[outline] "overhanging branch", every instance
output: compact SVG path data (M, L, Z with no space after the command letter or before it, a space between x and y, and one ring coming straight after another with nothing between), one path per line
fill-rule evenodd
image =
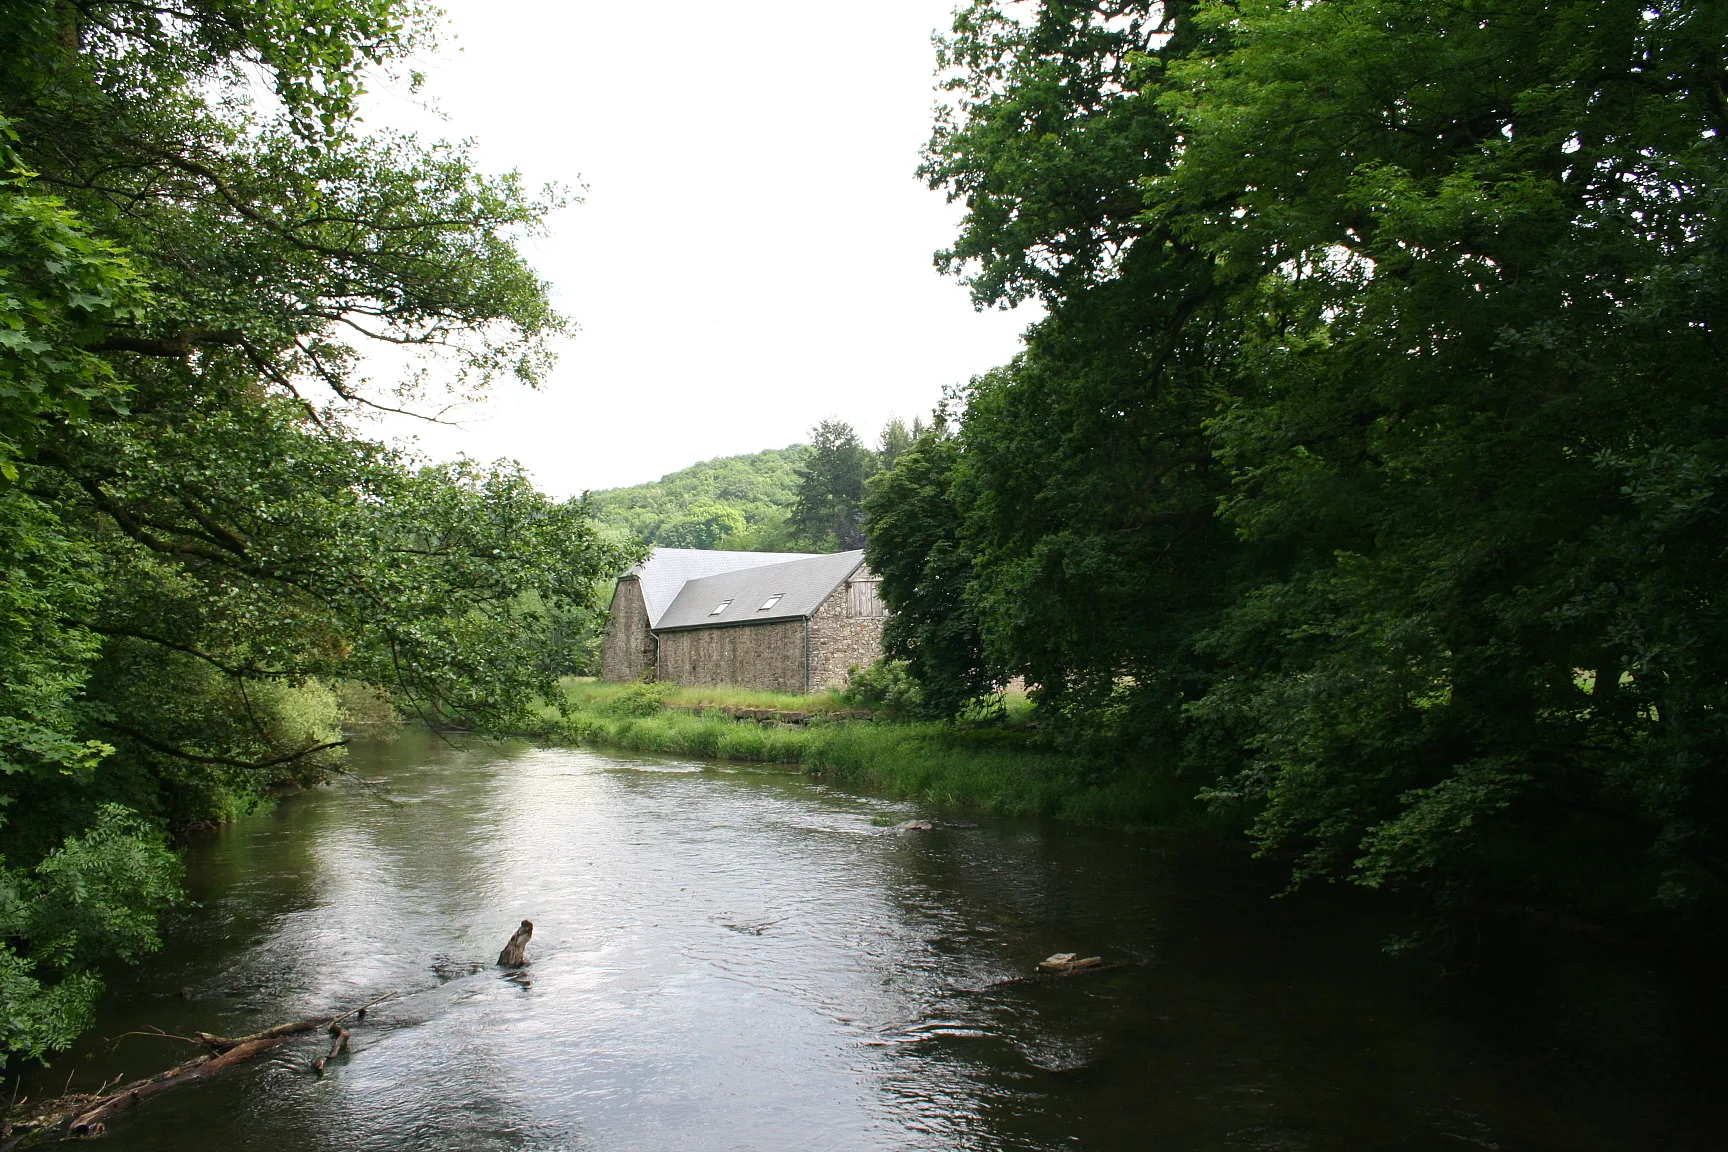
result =
M100 720L101 726L132 739L158 753L190 762L234 767L251 770L262 770L298 760L323 750L347 745L350 741L346 739L315 744L291 753L259 761L245 761L229 757L215 756L191 752L163 742L128 726Z
M179 358L187 357L197 345L239 346L244 342L243 333L236 329L214 329L194 327L172 336L154 337L111 335L97 344L86 346L86 350L96 352L122 351L146 355Z

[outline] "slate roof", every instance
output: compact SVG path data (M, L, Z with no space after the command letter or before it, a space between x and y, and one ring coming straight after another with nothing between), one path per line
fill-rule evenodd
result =
M639 581L651 629L655 627L681 590L689 581L722 573L810 558L814 554L745 552L666 548L657 548L651 551L647 559L624 574L624 578L636 577Z
M659 631L803 618L814 612L826 598L863 564L863 551L857 550L780 562L689 580L654 627ZM770 598L780 596L771 609L762 607ZM730 601L721 612L715 608Z

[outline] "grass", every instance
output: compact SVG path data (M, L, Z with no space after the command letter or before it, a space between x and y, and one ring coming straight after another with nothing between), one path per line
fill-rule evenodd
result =
M728 687L687 687L670 684L654 684L651 690L662 702L675 708L704 707L732 707L823 713L851 710L855 706L844 702L833 692L805 695L785 694ZM641 694L641 686L634 683L619 683L572 677L563 681L567 702L583 712L604 711L618 702Z
M849 708L831 694L796 696L731 689L601 683L576 679L565 683L566 711L543 707L544 736L632 751L734 761L794 765L812 775L898 797L918 799L936 806L1011 815L1035 815L1119 826L1188 824L1195 813L1191 789L1155 772L1107 769L1045 746L1034 729L1012 725L966 727L934 722L844 722L823 720L821 715ZM724 705L811 713L809 726L763 724L708 712L699 716L680 708ZM1022 700L1011 703L1010 715L1023 717L1030 706Z

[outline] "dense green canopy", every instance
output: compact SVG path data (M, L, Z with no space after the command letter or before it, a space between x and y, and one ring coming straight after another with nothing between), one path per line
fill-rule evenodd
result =
M892 418L882 430L876 452L864 447L851 425L835 420L822 421L811 431L812 443L703 461L647 483L586 494L595 518L616 537L664 547L753 551L826 551L857 544L865 479L904 451L924 425Z
M124 0L43 1L0 10L0 704L0 1053L50 1051L80 1030L97 986L91 965L151 947L155 910L174 896L175 863L161 836L243 812L276 783L317 778L341 755L339 691L370 684L402 709L441 723L497 729L513 723L560 667L559 640L634 549L600 540L584 506L549 502L514 464L423 466L353 431L367 407L411 407L445 389L473 393L501 375L536 383L562 323L516 246L554 201L474 170L461 148L357 129L362 80L429 36L428 11L400 0L186 0L151 6ZM369 345L422 365L404 388L380 389L366 378Z
M916 453L925 478L877 485L871 556L892 605L910 610L933 578L942 602L962 600L976 622L967 635L902 628L897 651L968 692L979 676L1026 675L1068 734L1173 773L1247 821L1265 848L1293 855L1297 873L1553 900L1720 910L1728 873L1728 588L1723 565L1728 429L1723 356L1728 9L1683 0L1351 0L1039 5L1021 17L985 0L962 10L945 48L955 106L930 145L925 174L966 206L962 235L945 258L986 306L1037 295L1050 309L1018 361L973 383L951 446L931 437ZM888 530L912 493L953 507L941 538Z
M589 493L596 519L622 537L667 547L773 551L788 543L787 518L798 494L798 471L810 453L806 446L795 446L703 461L644 484Z

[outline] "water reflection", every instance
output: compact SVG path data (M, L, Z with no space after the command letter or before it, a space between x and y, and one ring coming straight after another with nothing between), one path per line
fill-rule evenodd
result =
M199 905L172 923L169 949L112 997L101 1030L231 1031L354 1005L393 987L405 992L356 1031L353 1055L316 1079L299 1056L157 1100L115 1135L126 1148L166 1149L208 1144L280 1149L668 1149L1150 1149L1702 1148L1714 1146L1706 1102L1722 1059L1703 1047L1715 1010L1611 952L1520 956L1506 971L1442 980L1429 968L1379 958L1376 923L1347 895L1277 902L1231 858L1173 851L1155 840L1015 822L906 834L879 825L912 810L787 776L533 748L460 747L415 736L357 752L359 775L382 781L298 797L196 848L188 864ZM36 1081L142 1074L171 1060L166 1041L127 1040L117 1053L96 1046ZM1068 949L1104 955L1119 966L1106 973L1058 980L1024 980L1039 957ZM526 982L510 982L488 964L520 918L537 923Z

